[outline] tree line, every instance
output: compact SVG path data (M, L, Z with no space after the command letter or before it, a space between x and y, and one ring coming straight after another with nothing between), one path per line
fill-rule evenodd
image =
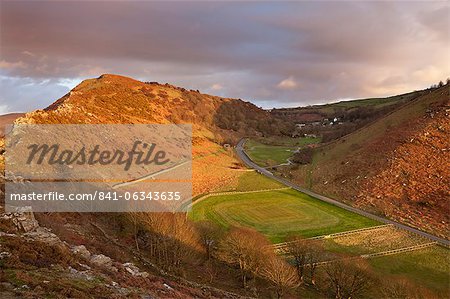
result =
M347 298L364 298L377 293L377 286L384 285L382 297L389 298L401 298L401 293L408 298L417 298L410 293L424 294L423 290L405 280L392 279L388 281L377 276L365 260L329 254L321 240L310 240L297 236L288 237L284 254L277 254L266 237L254 229L243 227L233 227L226 229L210 221L192 222L183 213L150 213L134 213L127 216L132 224L136 250L147 256L156 264L170 273L185 277L189 275L187 269L200 268L204 280L211 285L219 284L228 275L239 284L244 292L258 297L271 290L279 299L288 294L298 297L307 289L328 298L342 299ZM334 261L323 265L319 263L331 259ZM407 289L402 287L408 285Z

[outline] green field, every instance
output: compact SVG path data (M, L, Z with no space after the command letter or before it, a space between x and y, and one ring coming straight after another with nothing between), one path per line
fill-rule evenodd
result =
M316 143L320 142L320 138L304 137L296 137L294 138L286 136L272 136L268 137L261 137L254 139L253 140L266 145L280 146L293 147L299 147L314 143Z
M245 148L246 152L255 163L262 166L271 166L286 163L289 157L293 155L294 151L301 147L311 144L318 143L320 142L320 138L313 138L305 137L299 138L280 137L276 138L261 138L257 140L251 139L245 143Z
M371 226L378 225L378 222L347 211L327 203L322 202L307 195L291 189L270 191L254 193L214 196L196 203L193 207L189 217L195 221L210 220L226 228L230 226L245 226L254 228L268 237L273 243L283 242L288 235L293 234L309 237L351 230Z
M450 274L450 253L448 249L438 246L434 246L423 250L395 255L370 259L369 262L375 270L379 273L404 277L437 292L441 294L443 298L449 298Z
M286 163L288 158L292 156L294 151L296 150L296 147L288 146L279 146L269 145L263 144L254 140L248 140L245 145L246 147L246 152L255 163L262 166L271 166L279 164Z
M254 171L249 171L244 173L238 178L238 182L237 186L232 187L228 186L218 190L219 192L228 191L253 191L258 190L282 188L286 186L278 182Z
M380 223L320 201L302 193L291 189L267 191L249 193L212 196L194 204L189 216L193 221L210 220L225 228L232 226L245 226L254 228L268 237L274 243L284 242L286 237L293 234L310 237L357 229L381 224ZM392 278L405 278L436 293L439 298L448 298L450 278L448 274L450 270L449 266L450 256L449 250L439 246L435 246L417 251L370 259L368 261L378 275L388 280ZM335 239L326 240L325 247L330 253L343 253L353 255L383 251L415 245L418 237L392 228L388 228L372 233L364 233L347 236L345 244L337 244ZM240 177L238 185L232 189L236 191L248 191L284 187L279 183L255 172L247 172ZM376 293L372 298L378 298Z

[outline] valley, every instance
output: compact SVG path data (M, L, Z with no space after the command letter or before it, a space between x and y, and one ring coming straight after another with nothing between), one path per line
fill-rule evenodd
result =
M450 299L450 1L108 1L0 1L0 299Z
M297 152L306 147L316 145L321 142L319 137L301 137L293 138L281 137L273 138L257 138L248 140L245 145L246 151L254 162L261 166L269 167L278 166L284 164L290 164L290 158Z
M16 119L15 123L61 124L80 123L193 123L193 203L188 213L155 213L87 214L82 215L34 213L41 227L61 240L50 244L46 232L32 240L34 245L47 251L59 251L54 260L29 260L26 251L12 250L30 243L29 234L12 222L9 214L2 213L0 244L10 255L3 263L8 269L2 279L15 288L27 284L31 289L9 290L7 294L16 293L21 295L58 294L63 286L55 282L39 288L43 275L59 275L64 277L63 284L75 297L88 298L95 288L96 297L139 295L150 293L163 298L213 298L274 297L273 281L268 278L267 273L277 269L272 262L280 263L283 272L303 269L303 276L293 275L299 283L282 285L286 296L317 298L329 293L330 271L347 271L358 274L367 287L359 298L379 298L376 285L383 285L387 298L401 289L409 298L413 292L427 298L444 297L449 293L448 242L445 231L434 234L439 226L433 220L427 221L425 227L414 221L401 219L399 211L380 212L375 204L368 207L364 198L355 199L354 194L368 190L367 197L373 196L371 189L359 189L359 179L364 175L377 182L377 188L389 190L391 175L381 161L393 151L408 151L410 137L420 141L415 146L424 147L425 140L411 136L425 130L427 138L433 137L433 149L441 149L442 156L434 156L436 169L442 171L439 183L431 177L434 192L442 192L446 177L444 169L447 127L445 123L448 94L444 88L417 92L392 98L355 101L313 107L328 118L333 117L333 124L306 125L299 128L290 117L280 118L279 112L265 111L247 102L207 95L166 84L146 83L116 75L104 75L98 78L84 81L68 94L45 109L28 113ZM81 244L94 256L103 255L112 260L112 266L100 266L76 252ZM352 132L332 140L327 140L334 129L342 133L340 129L354 109L358 110L351 128ZM442 195L441 201L429 201L429 208L440 215L436 220L444 219L445 210L436 208L446 204L445 193L432 193ZM126 270L131 260L147 276L143 278ZM243 269L234 257L234 253L246 256L251 267ZM368 106L378 111L373 117L363 118L366 112L357 109ZM431 198L419 184L412 196ZM301 265L291 258L301 250L307 260ZM190 115L175 112L177 107L194 112ZM339 111L342 124L334 121ZM49 263L56 263L62 267L56 270ZM423 159L413 165L423 165Z

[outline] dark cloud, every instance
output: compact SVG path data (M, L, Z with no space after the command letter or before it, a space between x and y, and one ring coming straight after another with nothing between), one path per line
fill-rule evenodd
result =
M444 2L421 3L417 2L286 2L277 3L263 2L130 2L64 2L9 1L1 3L0 70L3 75L0 87L3 91L0 106L13 110L28 110L47 105L71 85L66 82L72 82L104 73L116 73L150 81L167 82L224 96L246 98L266 107L301 105L338 99L388 95L425 87L450 74L449 37L449 5Z
M430 11L425 12L420 15L419 19L423 25L427 27L433 31L436 35L437 40L446 43L448 47L450 32L450 6L447 5Z

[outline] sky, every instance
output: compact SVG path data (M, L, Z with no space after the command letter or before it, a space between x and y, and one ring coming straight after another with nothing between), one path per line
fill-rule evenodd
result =
M157 81L220 96L244 99L264 108L301 106L347 99L388 96L425 88L450 76L450 1L407 2L403 1L315 1L276 2L210 1L195 2L115 1L80 2L57 1L0 1L0 114L11 112L24 112L44 108L62 96L84 79L97 77L105 73L120 74L144 81Z

